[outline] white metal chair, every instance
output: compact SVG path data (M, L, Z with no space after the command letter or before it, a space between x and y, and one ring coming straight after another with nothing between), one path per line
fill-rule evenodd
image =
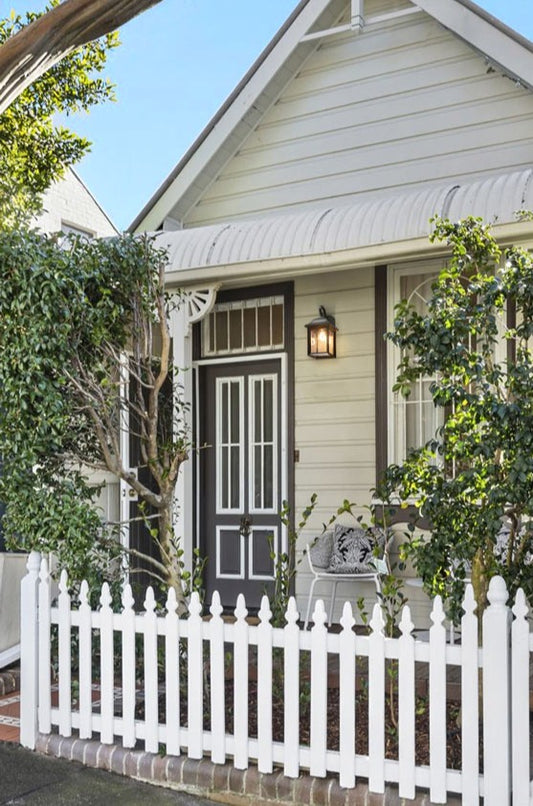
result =
M306 545L306 552L310 570L313 577L309 592L304 627L306 631L310 619L315 585L320 582L326 582L332 586L328 617L328 625L331 626L333 612L336 596L337 587L338 583L373 582L376 588L376 594L381 593L381 571L368 566L368 570L352 573L336 573L328 570L333 548L333 532L325 532ZM384 549L383 560L386 565L387 572L389 572L388 551L392 537L386 541Z

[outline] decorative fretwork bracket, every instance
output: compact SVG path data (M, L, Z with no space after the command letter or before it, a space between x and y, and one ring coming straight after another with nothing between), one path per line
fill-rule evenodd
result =
M202 320L210 313L214 306L217 292L220 286L220 283L216 284L181 290L181 303L180 308L183 307L187 324L189 327L193 324Z

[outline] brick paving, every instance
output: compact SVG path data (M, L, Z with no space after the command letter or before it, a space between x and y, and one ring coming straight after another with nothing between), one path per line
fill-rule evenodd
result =
M18 668L0 671L0 741L9 742L18 742L20 734L20 696L19 692L20 684L20 672Z

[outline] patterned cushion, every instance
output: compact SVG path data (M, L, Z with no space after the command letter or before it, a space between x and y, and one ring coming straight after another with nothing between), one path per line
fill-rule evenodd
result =
M332 530L324 532L312 541L309 548L309 555L314 568L326 569L329 567L333 550L333 539L334 535Z
M327 571L334 573L362 573L375 572L376 568L372 561L376 547L379 546L379 556L382 556L385 540L385 533L379 529L364 529L360 527L353 528L338 523L335 528L332 557Z

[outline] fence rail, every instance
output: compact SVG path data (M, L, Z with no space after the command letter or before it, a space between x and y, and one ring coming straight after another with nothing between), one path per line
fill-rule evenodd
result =
M74 729L85 740L97 734L104 745L120 741L128 749L142 742L146 751L157 753L164 744L167 754L199 759L206 755L220 765L231 759L235 768L244 769L253 761L263 773L281 765L287 777L298 777L302 768L319 777L338 773L340 787L353 788L358 777L368 779L371 792L383 793L387 782L398 784L400 798L414 799L417 786L428 789L433 803L446 803L448 793L461 793L465 804L477 804L483 795L486 806L506 806L530 803L529 668L532 644L524 595L520 591L511 615L502 578L492 579L489 594L490 605L483 616L483 647L478 647L478 623L471 586L466 591L460 645L446 643L445 614L439 596L434 601L428 642L415 639L408 604L402 609L399 638L386 638L380 606L374 608L368 636L356 634L351 604L344 605L340 633L328 632L323 602L317 601L311 631L301 631L295 600L290 600L284 628L272 627L268 599L263 598L257 624L250 625L244 597L239 596L232 623L224 619L218 593L214 594L206 619L197 595L193 594L186 619L177 617L175 592L169 591L164 614L157 611L153 590L147 589L143 614L137 613L130 587L124 587L121 612L113 612L108 585L102 587L99 610L91 610L87 583L81 583L78 606L73 607L66 574L62 572L57 603L51 604L51 582L46 561L33 553L21 588L23 613L21 743L34 748L37 732L71 736ZM460 769L447 769L447 668L460 669L462 762ZM416 764L416 670L425 667L429 681L429 766ZM386 692L392 683L396 698L398 751L395 759L386 756ZM338 740L334 747L328 740L328 698L331 694L328 677L332 664L338 674ZM367 701L367 753L356 753L357 701L362 696ZM308 742L299 734L302 703L310 713ZM274 715L283 707L283 740L274 740ZM51 697L51 664L58 669L58 701Z

